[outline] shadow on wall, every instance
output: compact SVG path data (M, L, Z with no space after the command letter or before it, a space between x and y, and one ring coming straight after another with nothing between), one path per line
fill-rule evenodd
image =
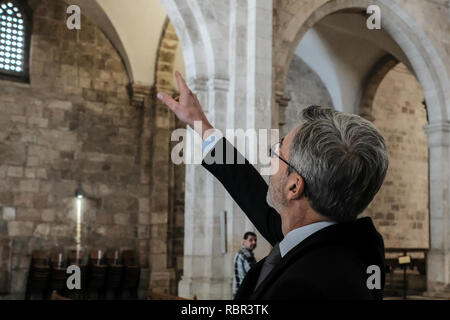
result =
M280 123L281 135L284 136L297 124L298 114L304 108L311 105L318 105L330 107L333 107L332 101L328 91L318 75L298 56L294 54L288 73L286 83L286 95L292 99L288 102L288 106L280 110Z

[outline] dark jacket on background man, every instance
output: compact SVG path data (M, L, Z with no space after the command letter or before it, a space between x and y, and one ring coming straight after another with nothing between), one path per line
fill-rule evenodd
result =
M384 287L385 277L384 245L382 237L375 228L370 217L365 217L352 222L338 223L324 228L306 238L284 256L255 291L256 284L265 259L258 262L247 274L236 295L236 300L251 299L382 299L382 291ZM218 179L262 235L272 246L279 242L283 239L280 216L277 211L270 207L266 201L268 186L256 169L246 159L244 164L238 164L244 162L243 156L224 138L216 144L201 164ZM227 152L234 152L234 164L209 164L219 148L226 148ZM367 273L367 268L372 265L376 265L380 268L381 289L368 289L367 280L373 273Z

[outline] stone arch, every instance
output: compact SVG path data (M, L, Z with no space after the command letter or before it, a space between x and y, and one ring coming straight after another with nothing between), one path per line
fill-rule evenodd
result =
M177 183L185 178L185 166L174 166L169 157L172 146L170 139L170 133L176 128L182 126L181 122L177 121L172 112L156 98L156 92L164 92L171 95L175 95L177 90L172 83L177 51L179 45L179 41L173 25L166 19L158 48L154 83L148 101L143 108L145 125L142 129L145 137L142 147L146 155L144 161L148 161L150 170L149 183L149 193L150 214L156 221L150 223L149 259L150 271L150 288L172 294L177 295L177 284L181 277L183 252L183 225L180 226L179 220L183 219L185 209L178 203L184 196L184 185ZM151 149L147 149L150 143Z
M114 25L97 1L85 0L60 0L65 2L69 5L77 5L83 9L81 13L87 17L92 21L94 21L110 41L115 49L117 50L125 66L130 83L133 83L134 79L132 70L129 58L123 43Z
M272 0L233 1L161 0L171 22L176 30L182 47L186 70L186 78L191 89L196 93L201 104L205 109L208 119L217 129L224 130L235 126L244 127L267 127L270 122L269 112L271 97L271 78ZM195 294L200 298L214 299L232 296L232 277L228 268L223 268L224 264L231 265L232 252L222 254L219 249L221 240L215 235L220 233L220 226L215 222L219 211L227 210L227 235L234 233L244 225L244 217L240 216L238 206L233 203L220 184L200 166L190 166L186 167L185 226L183 276L179 284L179 296L191 297ZM231 240L228 244L234 246ZM247 116L240 116L245 112Z
M228 77L228 59L219 60L227 48L228 34L223 33L226 28L221 28L218 21L228 22L228 9L222 7L229 5L225 2L216 3L206 2L175 0L160 0L166 11L179 39L183 53L187 81L192 91L196 93L210 120L214 123L214 112L216 100L222 100L228 93L229 84ZM183 266L183 277L178 285L178 292L179 296L191 297L195 294L200 297L208 297L212 292L214 286L206 278L204 282L193 281L193 272L199 264L207 264L214 258L206 254L200 259L193 256L199 254L199 249L205 252L212 244L206 235L200 238L196 238L189 227L184 227L190 230L185 232ZM184 218L185 226L195 226L198 220L208 219L208 215L212 214L212 210L202 210L198 205L198 200L190 189L194 186L198 187L198 177L206 174L198 166L187 166L185 178L186 189ZM170 278L174 279L174 272L170 272ZM223 45L223 49L218 47Z
M164 26L157 55L157 60L155 66L155 79L154 84L158 91L170 92L174 92L175 90L172 85L171 80L173 76L175 64L175 60L179 44L179 40L177 36L176 32L171 22L167 18Z
M217 59L227 46L228 38L222 32L218 21L222 21L220 16L224 13L228 13L227 4L223 3L217 4L213 7L210 2L200 4L196 1L161 0L170 20L173 25L180 40L183 52L186 69L186 74L188 81L192 81L193 79L206 81L213 78L228 79L228 62ZM218 43L222 43L224 45L219 47ZM223 41L217 41L218 39Z
M212 33L221 36L220 30L214 18L214 11L220 8L211 8L211 2L205 2L200 5L196 1L160 0L166 11L169 19L176 31L183 53L187 81L190 87L197 95L206 112L214 108L214 84L218 76L214 43ZM191 274L195 266L192 256L197 245L196 239L191 235L185 234L184 247L183 269L185 280L182 279L178 285L178 295L189 297L199 293L196 289L191 287ZM198 211L195 205L195 200L190 192L185 195L185 225L193 226L198 214L193 214ZM194 186L196 177L199 173L197 167L186 166L185 185ZM169 266L171 262L167 261L166 275L152 273L155 279L163 277L172 283L176 277L175 270ZM222 79L229 76L221 74ZM175 288L170 285L171 291ZM152 287L153 280L149 283ZM157 110L165 107L157 108Z
M375 119L372 112L373 106L373 102L378 88L382 81L389 71L396 66L399 62L397 59L390 55L386 55L377 63L367 77L364 83L364 88L362 93L359 111L361 116L373 122Z
M392 1L379 0L369 3L379 5L383 13L383 27L388 33L399 45L410 61L414 72L424 89L429 110L430 123L442 121L448 121L450 106L450 82L444 66L435 48L422 29L404 10ZM334 0L317 7L307 18L304 11L299 10L289 22L286 27L281 42L287 46L288 50L275 54L275 70L276 74L275 91L282 91L288 67L296 47L304 35L309 29L323 18L333 13L346 10L354 11L359 9L363 13L369 4L366 0L353 1L349 0L340 1Z
M381 69L380 75L389 70L381 80L375 76L373 86L369 90L377 88L373 100L367 99L367 103L371 103L370 114L375 125L384 135L389 154L390 161L384 184L363 214L372 217L379 232L383 235L385 247L389 249L408 248L414 248L427 250L429 246L429 189L428 180L429 164L427 138L424 128L427 124L426 111L423 105L424 94L421 85L403 62L396 64L393 60L394 67L389 69L389 62L384 64L378 63ZM423 252L410 254L423 258ZM385 253L387 257L392 258L393 251Z
M410 63L412 70L422 87L425 95L429 123L425 128L428 136L429 160L430 230L430 249L427 258L427 277L429 294L450 289L450 253L448 237L449 207L448 185L450 180L449 164L447 160L450 154L448 136L450 129L449 117L450 105L450 82L447 70L438 53L438 49L427 36L424 31L406 11L393 1L381 0L375 0L370 3L366 0L331 0L315 4L315 9L306 13L300 7L296 8L297 12L287 23L280 36L281 40L274 45L287 48L274 53L274 86L275 92L284 92L286 74L296 47L307 31L324 17L340 11L348 11L364 13L369 4L379 5L383 14L382 27L399 46L407 57Z

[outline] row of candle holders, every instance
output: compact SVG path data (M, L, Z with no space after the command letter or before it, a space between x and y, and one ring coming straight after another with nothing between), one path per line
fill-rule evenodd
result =
M135 250L123 250L120 255L119 250L112 250L110 249L105 252L101 250L90 250L87 261L84 257L84 252L80 250L70 250L67 255L60 251L55 252L51 254L46 250L34 250L32 254L32 264L43 265L52 265L57 267L61 267L72 264L80 265L88 263L102 265L100 264L117 265L125 262L129 265L137 265L136 253Z
M25 299L31 299L36 295L41 299L49 299L53 291L57 291L60 294L71 297L75 299L91 299L94 293L94 299L107 299L108 292L113 294L113 299L121 299L125 292L129 298L137 298L137 290L140 274L140 269L137 263L136 254L135 250L123 250L119 256L119 250L107 250L104 255L101 250L91 250L89 253L87 263L83 263L83 255L81 251L71 250L65 258L63 252L56 252L50 255L48 251L44 250L33 250ZM79 265L81 274L81 289L69 290L67 286L67 280L70 275L66 272L69 265Z

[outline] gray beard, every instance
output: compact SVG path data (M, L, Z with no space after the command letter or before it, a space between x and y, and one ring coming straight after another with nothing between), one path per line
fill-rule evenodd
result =
M277 207L276 204L281 208L287 204L282 200L277 200L277 202L275 205L274 199L274 195L277 195L277 190L276 192L275 187L271 182L270 176L269 178L269 182L268 189L266 197L266 201L269 206L279 213L280 212ZM282 178L281 184L283 184L286 182L284 178ZM281 193L280 196L281 198Z
M266 200L267 204L278 212L278 211L274 203L272 198L272 194L271 190L273 190L273 186L271 185L270 178L269 179L269 184L267 193L266 198Z
M270 187L267 192L266 198L267 204L271 207L275 209L275 207L272 201L272 198L270 192Z

